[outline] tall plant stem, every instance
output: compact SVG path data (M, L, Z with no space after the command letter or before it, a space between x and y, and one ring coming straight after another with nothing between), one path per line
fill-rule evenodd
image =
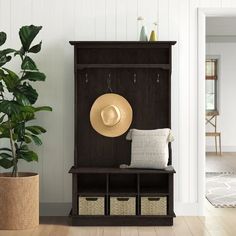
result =
M13 160L13 167L12 176L17 177L18 175L17 161L16 156L15 145L14 147L13 133L10 121L10 118L9 121L9 126L10 138L10 142L12 154Z

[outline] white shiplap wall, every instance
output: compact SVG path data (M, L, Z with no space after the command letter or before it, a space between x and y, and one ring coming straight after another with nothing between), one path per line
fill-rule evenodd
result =
M176 139L173 146L174 165L177 171L175 182L175 189L176 209L178 214L197 214L198 205L197 192L197 7L236 7L236 0L121 0L36 0L0 0L0 31L6 31L9 37L7 45L13 47L19 47L19 41L17 33L20 26L27 24L43 25L43 29L38 38L43 40L43 48L41 53L35 57L40 69L47 74L47 82L36 85L40 92L39 104L51 105L54 109L52 113L41 113L38 118L38 122L45 126L48 131L44 138L44 146L37 148L40 158L39 164L21 163L21 170L34 170L40 172L40 198L42 203L71 203L71 176L67 173L73 162L73 48L69 45L68 40L134 40L138 38L139 27L136 18L140 15L144 16L149 31L153 22L158 21L158 34L160 40L176 40L178 44L173 47L172 98L172 127L175 133ZM13 68L18 63L13 63Z

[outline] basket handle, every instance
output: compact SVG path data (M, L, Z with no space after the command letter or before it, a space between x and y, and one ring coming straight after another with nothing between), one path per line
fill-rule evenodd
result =
M148 201L160 201L160 198L154 197L150 198L148 198Z
M95 197L86 197L86 199L85 197L86 201L97 201L99 199Z
M118 201L128 201L130 199L128 198L117 198Z

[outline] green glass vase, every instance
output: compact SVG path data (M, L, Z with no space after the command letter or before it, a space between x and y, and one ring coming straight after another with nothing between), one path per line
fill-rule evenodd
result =
M140 33L140 41L148 41L147 35L146 32L145 26L142 26Z

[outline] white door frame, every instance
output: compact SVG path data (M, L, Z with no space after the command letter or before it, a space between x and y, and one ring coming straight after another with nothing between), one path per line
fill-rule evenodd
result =
M198 11L198 78L198 94L197 92L198 100L198 139L197 137L198 147L198 200L200 208L199 210L199 214L204 215L205 186L205 72L206 40L206 17L236 17L236 8L199 8Z

